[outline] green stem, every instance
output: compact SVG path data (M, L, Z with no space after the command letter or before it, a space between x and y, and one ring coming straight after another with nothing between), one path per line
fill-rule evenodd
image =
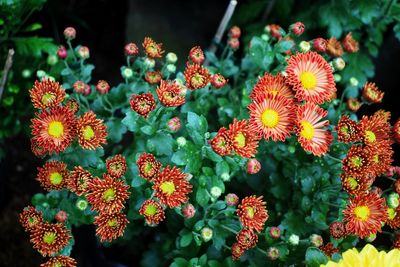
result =
M130 66L130 58L132 57L128 56L126 57L127 59L127 65L130 69L131 64Z
M258 247L256 247L257 250L262 253L266 255L268 255L267 251L264 250Z
M222 224L219 225L219 226L224 229L235 234L238 234L238 232L231 228Z
M70 38L69 40L68 38L67 43L69 50L71 50L71 52L73 56L75 63L77 60L77 58L74 51L72 46Z
M395 178L384 176L386 178L393 181L397 181Z
M342 160L333 156L332 156L328 154L325 155L325 156L339 163L342 163Z

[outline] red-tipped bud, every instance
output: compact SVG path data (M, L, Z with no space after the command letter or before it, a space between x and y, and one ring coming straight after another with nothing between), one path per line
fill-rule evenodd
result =
M181 123L179 117L176 117L172 118L168 121L167 126L168 124L168 129L172 132L176 132L180 129L181 125Z
M103 80L99 80L96 86L96 90L101 94L107 94L109 92L110 88L110 86L107 81Z
M188 204L184 206L182 210L182 213L185 218L188 219L193 218L196 212L196 211L195 207L191 204Z
M301 22L297 22L291 25L290 26L290 30L294 35L299 36L304 32L305 28L304 24Z
M60 46L57 51L57 55L60 59L64 59L66 58L68 54L67 50L64 46Z
M139 50L136 44L134 43L130 43L126 44L124 48L124 52L126 56L135 56L139 54Z
M55 216L56 221L60 223L64 223L67 219L68 218L68 214L65 211L61 210L60 211L59 210Z
M230 30L229 35L233 38L239 38L241 35L241 29L237 26L233 26Z
M202 64L205 59L204 53L200 47L201 46L196 46L192 48L191 49L189 53L189 57L192 62L198 64Z
M238 39L236 38L231 38L228 43L229 46L234 50L238 49L240 45L240 43Z
M325 52L327 48L327 41L325 39L321 38L317 38L313 40L313 42L314 50L318 52Z
M261 168L261 164L260 163L257 159L254 158L250 159L247 163L247 173L251 174L255 174L259 172Z
M76 35L76 31L75 28L71 27L67 27L66 29L65 27L64 33L63 31L65 38L70 40L75 39Z
M211 79L211 83L213 87L214 86L217 89L219 89L226 85L227 81L222 75L218 73L219 74L216 74L212 75Z

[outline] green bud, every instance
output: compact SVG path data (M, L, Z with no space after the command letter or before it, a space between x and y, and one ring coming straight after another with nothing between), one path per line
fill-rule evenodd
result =
M131 68L123 68L122 73L121 73L123 78L128 79L132 78L134 72L133 71Z
M42 70L38 70L36 73L36 76L40 79L46 75L46 72Z
M334 78L335 82L340 82L342 78L340 74L334 74Z
M144 62L144 65L149 69L151 69L155 67L155 60L150 58L146 58Z
M334 65L335 69L339 70L339 71L344 69L346 64L344 60L340 57L336 58L335 58L333 62L333 67Z
M79 199L78 201L77 199L76 206L79 210L84 211L88 206L88 205L87 201L83 199Z
M270 38L269 35L265 34L262 34L261 37L261 39L265 41L269 41Z
M230 177L229 173L225 172L221 174L221 179L226 182L227 181L231 180L230 179Z
M166 55L166 59L168 63L172 63L173 64L177 62L178 58L176 54L172 52L170 52Z
M177 140L176 140L179 147L184 147L186 145L187 141L185 137L178 137Z
M399 206L399 195L396 193L393 193L389 194L387 201L389 207L395 209Z
M53 65L57 64L58 60L58 57L55 55L49 55L47 58L47 64L52 66Z
M351 77L350 80L350 84L353 86L358 86L359 82L355 77Z
M302 52L306 52L310 50L311 46L309 42L305 41L301 41L299 45L300 49Z
M175 73L176 71L176 66L172 64L168 64L166 68L167 68L167 71L171 73Z
M300 240L298 235L294 234L290 235L290 236L288 240L291 245L296 246L298 245Z
M32 73L33 72L29 69L24 69L21 74L23 78L27 78L31 77Z
M204 227L201 231L201 236L205 243L206 242L207 242L212 239L213 235L213 230L208 227Z
M213 186L210 191L210 193L214 198L218 198L222 193L222 192L221 188L217 187L218 186Z

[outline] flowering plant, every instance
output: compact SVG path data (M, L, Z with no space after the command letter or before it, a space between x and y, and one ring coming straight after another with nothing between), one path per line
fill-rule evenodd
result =
M71 26L65 29L66 46L60 46L57 53L63 65L61 82L45 78L37 81L30 91L32 103L37 112L32 120L32 152L47 161L38 170L37 179L47 194L35 194L31 205L23 210L20 218L35 248L45 257L52 257L42 266L76 266L76 261L70 256L74 243L70 228L85 224L94 224L100 243L129 242L139 249L142 244L138 238L147 228L152 227L150 248L143 252L142 266L162 266L166 262L172 266L210 266L263 265L267 261L272 265L306 264L315 267L340 258L339 252L353 247L362 239L372 241L381 232L395 236L387 230L399 228L399 201L398 168L392 166L392 143L400 141L400 122L390 126L390 113L380 110L370 116L357 117L356 112L361 105L382 102L383 94L374 83L359 84L355 78L343 82L340 75L346 64L341 57L344 53L357 53L358 43L349 32L342 40L317 38L308 41L300 40L306 26L297 21L286 31L277 25L267 25L265 35L253 37L241 59L235 53L240 46L241 30L237 27L231 27L226 44L216 52L204 51L197 45L190 50L185 69L179 73L176 67L177 57L173 52L165 54L163 45L148 37L144 39L141 50L134 42L125 45L126 65L120 69L123 82L113 87L103 80L92 83L90 74L95 67L88 63L90 52L88 47L72 44L77 32ZM395 192L381 178L396 181ZM155 255L164 258L164 262L155 259ZM399 247L397 236L393 246Z

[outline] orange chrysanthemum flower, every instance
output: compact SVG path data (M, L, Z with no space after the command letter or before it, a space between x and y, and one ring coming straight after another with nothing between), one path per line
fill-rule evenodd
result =
M361 105L360 101L358 99L354 98L350 98L346 100L347 107L348 109L353 112L357 112L360 109Z
M93 177L90 172L86 170L80 166L75 166L73 171L70 172L70 176L68 180L68 188L77 195L80 196L88 192L88 184L91 179L93 179Z
M315 52L308 52L306 53L299 53L289 58L286 70L288 74L288 83L292 85L293 89L296 93L296 98L300 100L310 101L317 104L321 104L330 99L332 95L336 90L334 78L332 73L332 69L330 66L322 56Z
M37 211L34 207L30 206L23 208L23 210L19 216L20 216L19 220L21 224L24 228L26 232L30 232L31 231L43 222L43 217L41 212Z
M162 77L161 72L159 71L147 71L145 75L145 80L150 84L157 84L161 81Z
M37 168L39 172L36 178L44 189L48 191L55 190L60 190L66 187L69 174L65 163L58 161L50 161L45 163L45 164L42 168L40 167Z
M392 147L388 141L383 141L371 146L367 146L365 149L370 156L370 167L372 172L374 176L379 176L387 172L391 166L393 159L392 160L393 152Z
M231 248L232 258L234 260L239 260L242 255L244 254L245 250L241 247L239 243L234 243Z
M76 267L77 265L77 264L76 260L68 256L58 255L58 256L51 258L46 262L40 265L40 267Z
M252 230L248 229L244 229L240 231L236 236L237 243L240 245L243 250L247 250L252 248L255 247L258 241L258 235L253 232Z
M107 214L117 213L123 209L125 201L129 198L130 192L128 191L129 187L123 180L117 179L107 174L103 174L103 180L97 177L89 181L88 186L89 192L86 197L89 203L92 204L92 210Z
M204 68L204 67L198 64L187 64L186 68L184 72L184 77L186 82L186 86L191 90L193 90L205 87L211 79L211 75L209 73L208 69Z
M372 174L371 165L371 156L368 150L364 149L362 145L353 145L349 150L345 158L343 159L342 164L342 168L344 172L356 174L359 176L364 176Z
M290 136L290 132L293 131L295 116L295 106L292 100L282 95L273 96L272 94L268 94L263 97L259 95L248 107L250 114L250 127L261 137L262 135L267 142L270 138L274 141L283 141Z
M65 225L59 223L53 224L47 222L43 222L45 223L40 224L32 230L30 237L31 242L33 243L33 247L38 250L39 254L40 252L43 257L51 256L56 253L57 253L63 248L68 245L70 238L71 240L70 232Z
M34 139L38 146L42 147L46 152L50 154L54 152L59 153L66 149L65 148L69 146L75 136L76 129L75 128L76 123L76 119L73 113L69 108L65 107L55 107L48 111L44 111L36 115L37 117L32 119L32 134Z
M117 213L109 214L100 213L95 219L94 223L97 227L96 230L96 234L100 239L101 242L110 242L115 239L119 237L123 236L126 227L129 222L125 214L121 213Z
M229 125L228 134L231 140L234 151L239 155L243 157L248 158L254 157L257 152L258 143L259 139L255 132L251 129L247 120L242 120L238 121L234 119L233 123Z
M271 35L279 40L282 38L282 32L284 32L282 28L280 28L282 27L276 24L271 24L269 25L268 25Z
M373 146L383 141L390 141L391 128L390 124L383 117L378 114L374 114L373 116L363 116L358 125L360 130L361 140L367 145Z
M359 49L359 45L357 41L353 39L352 34L350 31L345 37L342 42L344 50L350 53L354 53L358 51Z
M65 91L59 83L46 79L40 81L36 81L34 85L30 91L29 91L32 103L34 107L38 109L42 109L51 108L57 106L64 100L65 96Z
M330 55L334 57L339 57L343 55L343 48L340 42L334 37L333 37L329 39L328 38L327 43L326 52Z
M335 248L332 243L328 243L325 245L323 245L318 248L320 250L327 256L331 258L334 253L338 253L340 252L339 248Z
M107 173L113 177L117 178L121 178L125 173L127 169L127 166L125 157L120 154L118 154L116 155L110 159L107 159L106 162L107 169Z
M162 104L163 105L167 107L177 107L183 105L185 102L185 97L182 93L181 86L174 81L172 81L174 82L161 80L161 84L157 87L156 92L159 99Z
M327 111L321 108L313 103L306 103L305 105L299 106L297 111L296 132L298 136L298 140L304 150L308 151L317 156L325 155L328 150L333 138L329 131L322 128L329 124L328 120L319 121L327 115Z
M393 126L392 131L393 129L393 138L396 143L400 144L400 119L399 117Z
M154 190L154 194L160 201L162 205L167 205L171 208L177 207L187 202L189 198L187 195L192 192L190 183L186 179L186 174L176 167L172 167L168 166L160 172L158 176L153 180L154 184L152 188Z
M254 230L258 232L261 232L267 219L268 219L268 215L266 207L266 202L264 202L262 196L258 197L254 196L250 196L243 198L236 211L240 221L243 226L251 230Z
M390 111L386 111L382 109L380 109L374 113L374 116L376 116L380 117L385 121L389 123L389 122L391 118L391 113Z
M162 49L162 43L156 43L153 39L149 37L145 37L143 42L142 45L145 51L146 55L150 58L161 58L164 52Z
M165 219L165 214L164 210L160 204L156 201L152 199L147 199L149 200L144 201L141 206L138 213L145 217L147 224L152 225L156 225L158 224Z
M209 140L209 143L213 149L216 153L222 156L226 156L231 155L233 148L232 142L230 138L228 130L224 127L220 128L217 134L213 139Z
M31 151L33 152L35 156L40 157L44 157L42 156L46 155L46 151L43 147L39 146L37 140L35 138L31 138Z
M102 119L96 119L96 115L93 111L89 111L85 113L78 119L77 124L78 141L80 146L85 149L91 149L102 148L102 144L106 144L107 143L106 139L107 135L107 128Z
M272 75L268 73L265 73L264 76L258 78L258 81L253 88L251 94L250 93L250 98L254 100L259 96L263 97L267 94L272 94L273 96L280 95L284 96L288 98L293 98L294 94L287 84L286 85L285 77L280 74L280 73L275 76Z
M365 194L356 195L354 198L351 198L345 210L343 211L344 219L343 221L346 222L346 231L351 234L359 236L360 238L364 238L381 231L382 222L386 222L387 218L387 208L384 198L380 198L377 194L373 193L367 193Z
M132 110L136 112L140 115L145 118L147 118L150 112L155 109L156 105L156 99L155 101L153 94L150 92L146 92L148 93L143 93L139 95L132 94L130 101L130 103Z
M383 92L377 87L375 83L370 82L366 82L362 90L362 95L365 100L370 103L381 103L384 96L384 92Z
M335 126L335 129L337 133L338 139L339 142L348 143L358 141L360 138L360 132L356 121L353 121L349 116L345 115L344 114L338 122L337 126Z
M148 153L144 153L140 155L140 156L136 162L137 168L138 166L139 174L140 176L149 181L151 181L156 177L157 177L160 172L160 170L162 166L160 162L156 160L156 159L153 154Z
M80 106L77 100L73 98L69 98L66 103L65 105L75 114L79 111L80 107Z
M369 190L374 180L373 180L371 176L367 175L360 174L353 172L349 172L345 171L341 173L340 177L341 179L342 189L351 195L356 195L364 193Z
M189 58L193 63L198 64L202 64L205 59L205 57L204 53L200 47L201 46L194 46L196 47L192 47L189 53Z

